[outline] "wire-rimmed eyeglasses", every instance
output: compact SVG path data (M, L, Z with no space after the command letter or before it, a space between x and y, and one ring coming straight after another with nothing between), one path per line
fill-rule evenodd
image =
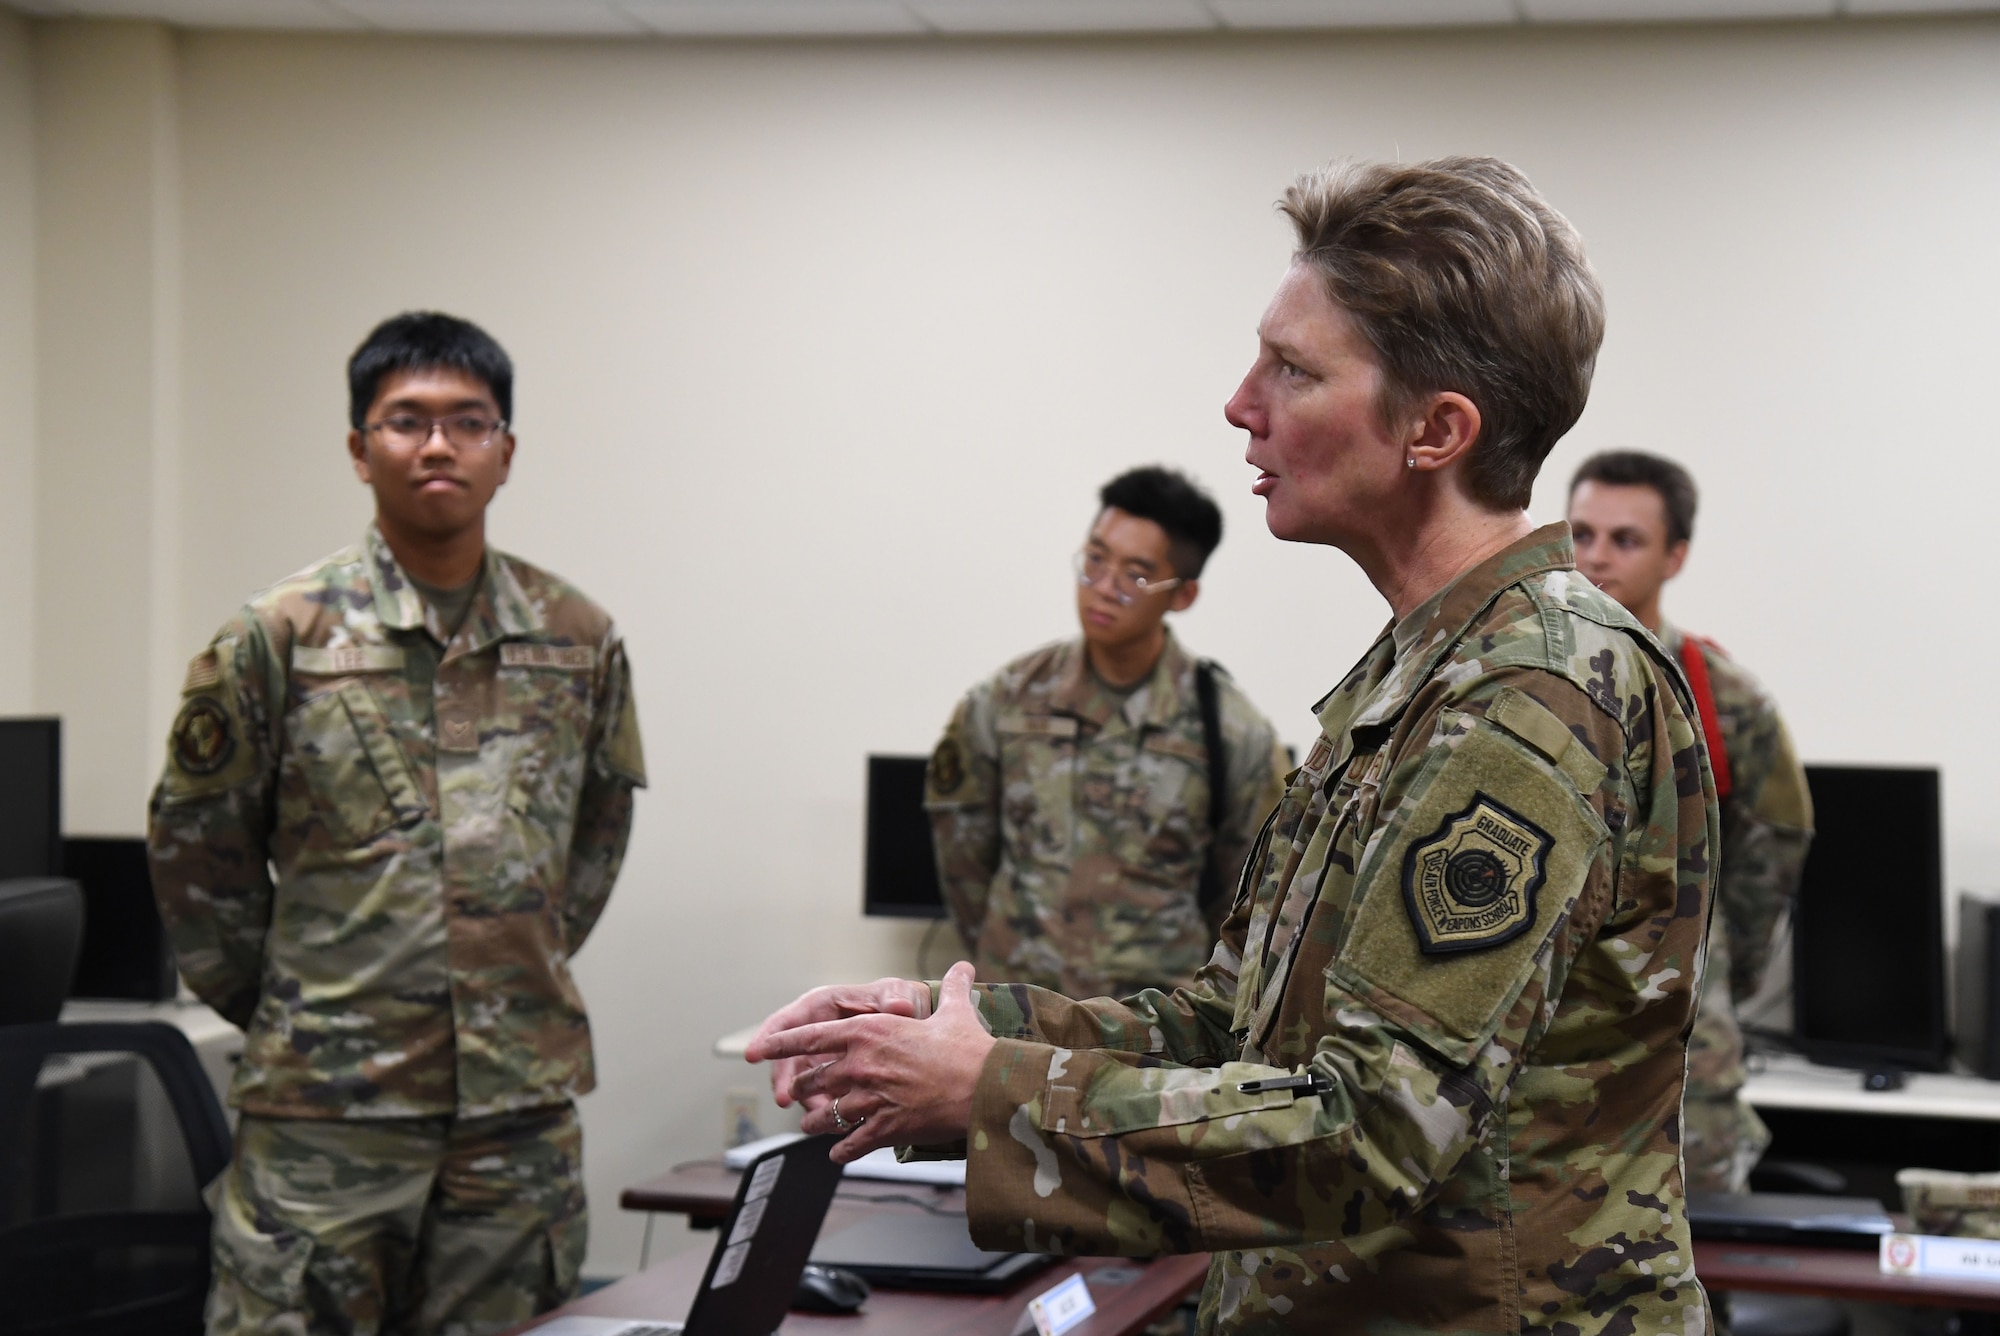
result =
M1151 580L1131 569L1115 565L1102 555L1088 551L1080 551L1075 554L1072 564L1079 586L1093 589L1109 579L1108 595L1122 606L1129 606L1147 594L1169 591L1184 582L1180 577L1158 580Z

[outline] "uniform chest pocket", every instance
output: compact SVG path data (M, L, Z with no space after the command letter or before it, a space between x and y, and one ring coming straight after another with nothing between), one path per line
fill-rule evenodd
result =
M1067 864L1074 848L1078 776L1079 726L1073 717L1003 713L995 722L999 754L1004 837L1016 861Z
M364 681L352 680L306 700L286 718L286 769L291 770L311 809L336 845L355 848L427 811L427 804L378 700Z
M507 804L514 812L546 821L565 822L574 810L586 770L594 712L594 658L585 658L590 648L507 644L496 679L497 712L489 727L488 746L497 746L506 754ZM579 650L566 658L551 655L555 650Z

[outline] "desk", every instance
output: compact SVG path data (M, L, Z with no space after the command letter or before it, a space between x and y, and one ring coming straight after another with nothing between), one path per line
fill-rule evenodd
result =
M1871 1091L1861 1088L1859 1072L1849 1069L1820 1066L1794 1054L1759 1057L1742 1090L1746 1100L1759 1110L1774 1109L1900 1117L2000 1122L2000 1082L1958 1073L1907 1073L1903 1088L1891 1091Z
M1025 1279L1015 1291L1000 1295L956 1295L876 1288L859 1316L825 1316L791 1313L779 1330L783 1333L841 1332L849 1336L1009 1336L1029 1299L1075 1273L1085 1276L1098 1311L1074 1331L1077 1336L1132 1336L1171 1311L1204 1280L1209 1260L1205 1253L1140 1261L1117 1258L1068 1258ZM708 1250L696 1247L572 1303L558 1312L640 1318L680 1318L690 1306L706 1267ZM697 1227L720 1225L733 1201L739 1175L716 1161L686 1165L623 1191L619 1202L625 1209L686 1214ZM878 1211L963 1210L964 1189L872 1180L844 1180L822 1231L836 1231Z
M1951 1278L1898 1276L1881 1273L1876 1250L1796 1246L1734 1241L1696 1241L1694 1249L1696 1275L1709 1291L1748 1291L1819 1296L1846 1301L2000 1311L2000 1282Z

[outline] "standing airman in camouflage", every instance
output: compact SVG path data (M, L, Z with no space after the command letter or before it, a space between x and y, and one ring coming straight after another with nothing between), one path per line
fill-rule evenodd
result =
M1572 479L1569 516L1581 571L1650 629L1687 672L1697 705L1720 800L1722 840L1705 982L1690 1049L1682 1150L1691 1192L1741 1192L1770 1139L1768 1129L1740 1093L1746 1078L1744 1047L1736 1009L1762 986L1777 930L1796 893L1812 833L1811 802L1804 773L1774 702L1756 680L1713 642L1684 632L1662 617L1662 586L1679 573L1688 552L1698 501L1694 480L1677 463L1639 451L1604 452L1587 459Z
M188 984L247 1035L230 1100L241 1111L232 1165L215 1188L211 1333L480 1333L514 1326L573 1294L586 1242L580 1131L571 1100L595 1084L587 1019L568 964L601 914L623 857L644 766L626 656L609 616L570 585L485 543L484 512L511 467L511 364L501 347L469 322L425 312L385 321L350 361L353 467L374 492L377 516L361 542L258 594L191 663L149 824L154 885Z
M954 714L928 768L926 800L946 903L983 979L1037 984L1077 998L1189 984L1208 956L1243 859L1282 787L1283 761L1272 727L1217 665L1198 661L1182 649L1163 619L1194 604L1205 563L1221 539L1222 517L1215 503L1179 473L1149 466L1127 472L1101 488L1099 513L1075 561L1080 638L1033 650L969 692Z
M1255 846L1214 956L1189 990L1077 1003L1031 987L972 987L963 962L935 986L899 980L813 991L767 1020L748 1056L772 1060L779 1101L804 1100L808 1131L843 1131L838 1160L884 1145L963 1142L973 1236L984 1245L1072 1253L1213 1252L1199 1320L1204 1333L1705 1332L1709 1321L1684 1212L1677 1124L1718 825L1689 691L1678 668L1631 616L1577 574L1565 526L1535 529L1524 510L1541 460L1582 411L1602 331L1602 297L1573 230L1513 168L1488 158L1337 168L1301 179L1283 198L1300 246L1259 328L1260 352L1226 412L1245 431L1272 533L1347 551L1391 605L1395 618L1317 710L1321 733Z

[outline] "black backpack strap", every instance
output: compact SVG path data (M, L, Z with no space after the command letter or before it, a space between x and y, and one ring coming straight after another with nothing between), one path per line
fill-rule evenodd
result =
M1197 661L1195 672L1196 692L1201 719L1209 782L1209 838L1198 890L1198 904L1204 915L1209 914L1224 891L1222 875L1216 860L1216 848L1225 819L1227 759L1221 727L1217 673L1227 674L1218 664L1206 659Z

